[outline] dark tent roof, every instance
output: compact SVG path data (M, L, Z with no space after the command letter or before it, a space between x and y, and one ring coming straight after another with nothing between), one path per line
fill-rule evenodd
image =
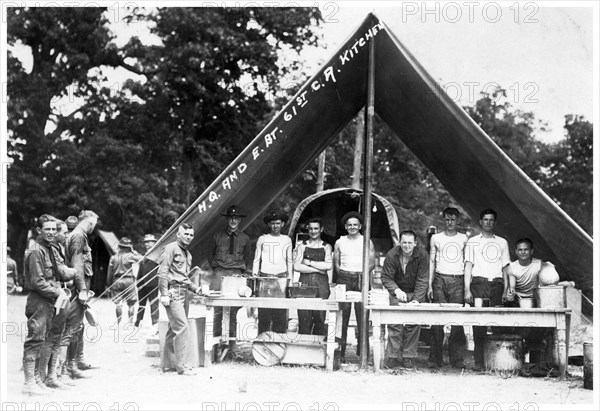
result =
M188 222L196 228L196 236L190 248L197 264L206 258L207 247L202 247L215 231L223 227L218 216L231 204L242 205L249 217L242 222L246 225L261 213L287 186L331 141L365 104L367 87L368 43L375 41L375 111L431 171L475 221L481 209L492 207L499 213L496 232L511 242L525 236L534 240L536 257L554 262L563 280L573 280L578 288L588 289L593 286L593 243L591 238L498 148L494 143L458 105L454 103L386 26L370 13L358 29L320 70L308 80L295 96L161 238L150 253L149 257L156 260L163 245L175 239L176 230L180 223Z

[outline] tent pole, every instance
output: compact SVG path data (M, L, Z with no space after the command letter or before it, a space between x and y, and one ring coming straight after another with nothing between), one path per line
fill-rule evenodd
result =
M368 293L370 281L371 261L371 252L375 251L370 249L371 236L372 186L373 138L374 96L375 43L372 38L369 45L369 55L367 87L367 101L365 113L366 130L365 141L365 161L363 181L364 205L364 222L363 233L364 237L363 256L362 295L363 308L360 313L362 321L362 325L360 334L361 348L361 369L366 369L368 364L368 356L369 352L368 345L368 310L365 308L368 302Z

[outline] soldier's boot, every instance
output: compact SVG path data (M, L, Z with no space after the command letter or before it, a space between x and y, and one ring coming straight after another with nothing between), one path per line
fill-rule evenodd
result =
M81 337L80 341L77 346L76 353L76 358L77 368L80 370L84 371L92 369L96 369L100 367L92 365L86 361L84 355L83 351L84 345L84 341Z
M35 382L44 392L48 393L51 389L45 385L45 384L40 374L41 372L40 360L38 356L38 358L35 362L34 375Z
M88 378L82 373L81 373L77 367L76 360L74 359L70 359L72 360L67 360L67 373L71 378L72 379L79 379Z
M58 357L57 372L57 378L59 382L66 386L74 386L76 385L67 374L66 368L67 346L61 346Z
M47 374L52 351L51 345L47 342L45 342L40 352L36 367L36 371L41 381L45 381Z
M58 379L59 359L59 355L53 354L50 360L48 374L45 380L46 387L54 388L66 388L65 384L61 383Z
M23 358L23 369L25 378L23 387L22 392L23 394L32 396L37 395L43 395L47 394L47 390L42 389L41 387L37 385L35 378L35 370L36 360L29 358Z

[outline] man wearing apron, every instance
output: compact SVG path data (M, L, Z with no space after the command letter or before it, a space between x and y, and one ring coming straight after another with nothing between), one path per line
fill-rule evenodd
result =
M318 287L317 298L328 299L330 294L330 279L328 273L332 268L332 247L321 239L321 235L323 231L323 221L319 218L313 218L308 221L308 229L309 239L297 245L295 257L294 270L300 273L299 281L302 285ZM298 310L299 322L299 334L326 335L325 326L325 311L309 310Z

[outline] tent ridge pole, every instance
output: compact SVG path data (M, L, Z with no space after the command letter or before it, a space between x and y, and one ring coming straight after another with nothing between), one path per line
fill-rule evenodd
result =
M363 190L364 196L364 222L363 233L364 237L363 252L362 298L363 308L360 313L362 322L362 326L360 332L361 349L360 353L361 361L360 369L366 369L368 365L368 331L369 327L368 320L368 310L365 308L368 302L368 294L370 281L371 261L371 254L375 251L370 249L371 237L372 188L373 158L373 136L374 98L375 90L374 86L375 54L375 42L371 38L369 46L367 81L367 100L365 114L365 137Z

